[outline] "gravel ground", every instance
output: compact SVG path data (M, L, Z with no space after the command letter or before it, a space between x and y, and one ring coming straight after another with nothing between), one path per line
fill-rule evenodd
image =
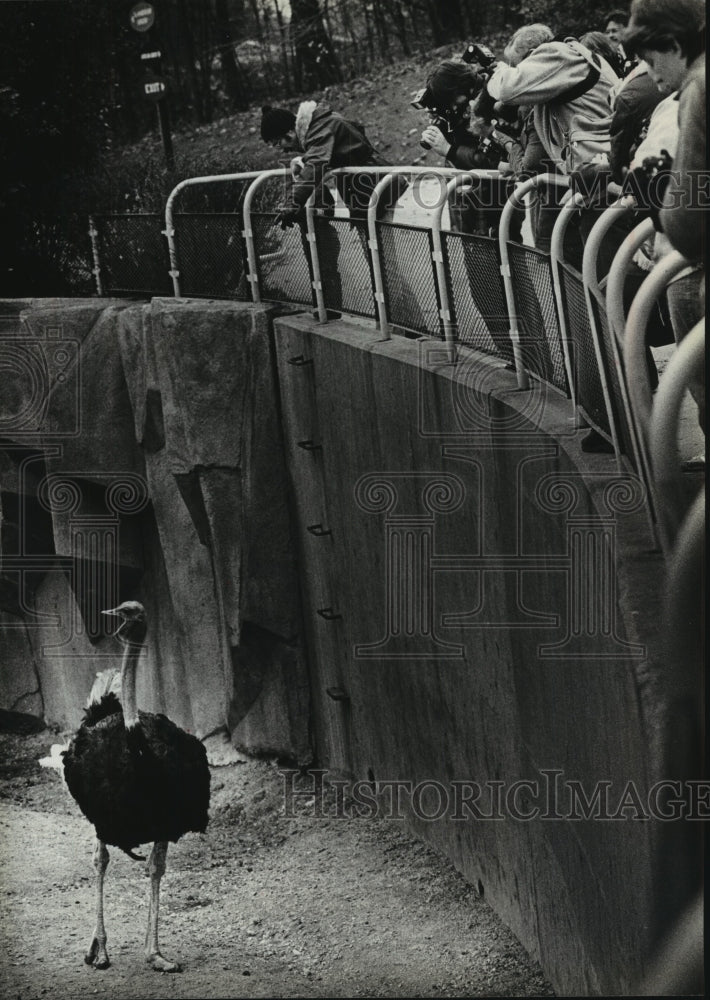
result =
M82 962L94 919L93 831L67 793L57 773L37 765L58 737L42 733L29 736L0 734L0 889L5 897L0 926L0 994L5 998L72 1000L78 996L104 995L112 1000L127 998L346 997L391 997L554 996L540 970L490 908L447 862L416 840L395 820L315 818L305 797L296 817L284 816L283 779L275 762L248 759L213 769L211 821L205 836L190 835L170 848L161 897L161 947L166 957L182 962L182 974L158 974L144 965L142 945L147 919L149 882L145 867L112 848L104 899L111 968L100 972Z

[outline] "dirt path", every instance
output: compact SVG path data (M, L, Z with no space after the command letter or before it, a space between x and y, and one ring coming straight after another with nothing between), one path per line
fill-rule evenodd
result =
M53 738L48 733L30 737L0 736L0 888L4 896L0 926L0 995L7 999L71 1000L84 995L122 998L353 997L552 996L538 968L489 908L446 862L410 837L399 822L361 819L339 820L300 815L290 819L283 815L283 781L275 764L252 760L213 769L212 821L205 837L191 835L170 848L161 901L161 944L166 957L180 959L185 970L180 975L161 975L145 967L142 954L149 882L144 867L112 849L106 884L106 918L111 968L101 973L83 964L82 955L92 929L94 902L91 829L53 773L37 766Z

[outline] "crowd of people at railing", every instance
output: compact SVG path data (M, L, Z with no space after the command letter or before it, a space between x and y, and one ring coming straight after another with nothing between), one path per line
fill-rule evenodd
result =
M503 207L516 181L550 172L568 176L573 191L585 197L577 228L567 228L564 259L580 270L584 243L600 212L622 193L634 195L636 215L620 217L609 233L599 258L599 271L605 274L621 241L644 214L654 219L655 238L637 253L625 290L629 302L654 264L674 247L688 258L688 267L673 280L654 317L648 337L651 347L680 340L704 315L704 211L708 201L705 87L705 7L702 0L633 0L630 12L612 10L581 37L557 36L544 24L528 24L515 31L499 60L484 46L468 46L462 58L443 61L432 70L417 105L430 115L421 135L422 145L443 157L446 165L465 170L489 168L498 172L458 191L450 207L451 228L466 233L494 236ZM306 100L295 112L282 108L263 108L261 136L289 158L293 181L290 198L277 215L281 227L300 225L306 243L305 204L315 190L318 207L327 209L333 199L323 181L330 169L385 165L360 124L346 119L326 104ZM528 209L534 247L547 252L563 189L552 187L536 192ZM354 219L363 218L377 177L364 173L337 178L338 191ZM704 431L704 384L697 380L691 387ZM591 430L586 443L587 450L606 449L607 443ZM521 212L510 229L513 239L520 237ZM650 378L658 380L649 352Z

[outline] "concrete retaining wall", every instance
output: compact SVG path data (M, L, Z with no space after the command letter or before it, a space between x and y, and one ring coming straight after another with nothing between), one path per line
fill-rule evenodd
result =
M693 875L676 825L640 819L650 788L665 772L669 704L660 639L663 569L650 537L640 484L606 455L582 455L569 401L542 387L519 393L511 371L466 351L454 367L438 342L397 338L383 343L369 327L345 321L321 327L306 316L281 316L264 307L155 299L151 304L43 303L24 313L22 332L49 357L59 329L81 360L58 382L56 351L48 363L52 391L35 438L17 425L3 453L4 552L22 554L22 507L33 513L33 552L45 555L19 585L13 562L4 566L0 592L6 633L1 690L4 706L43 714L50 721L74 726L94 671L113 664L114 646L87 625L103 592L77 577L76 533L90 520L119 522L117 596L141 598L148 607L151 637L141 678L140 701L203 735L226 725L237 745L307 761L313 745L319 767L381 793L378 808L393 811L381 782L404 782L400 814L476 884L541 964L558 991L570 994L624 994L639 981L665 902L658 880L683 885ZM21 414L30 383L5 405L4 419ZM120 471L127 492L121 503L105 492ZM58 475L67 496L48 497L46 472ZM72 439L69 400L77 398L83 424ZM37 449L51 445L46 429L56 429L55 450L42 461Z

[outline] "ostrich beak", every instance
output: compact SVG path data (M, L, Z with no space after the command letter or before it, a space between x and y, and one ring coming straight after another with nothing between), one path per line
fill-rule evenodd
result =
M122 615L118 611L117 609L109 609L107 610L102 610L100 613L104 615L111 616L119 618L119 622L117 627L115 631L111 634L115 636L119 634L121 628L124 620Z

